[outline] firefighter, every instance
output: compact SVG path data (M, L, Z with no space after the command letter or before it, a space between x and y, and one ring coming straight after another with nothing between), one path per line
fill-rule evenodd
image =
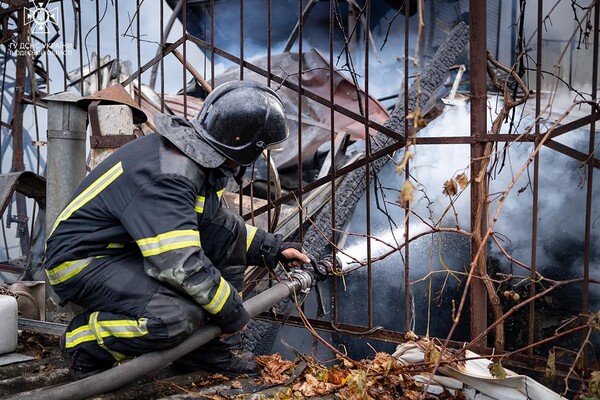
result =
M281 237L246 224L240 216L221 206L221 200L227 181L256 160L263 151L282 144L288 134L283 105L278 95L267 86L251 81L235 81L218 86L207 97L199 114L192 120L158 114L154 120L157 132L139 138L120 148L93 170L82 182L71 201L54 222L48 239L44 266L48 279L63 305L70 301L85 310L71 320L61 341L62 350L73 378L80 379L110 368L115 364L144 353L170 348L178 344L207 322L219 325L224 335L179 360L179 365L231 375L255 374L259 371L251 353L240 349L241 333L251 318L243 307L241 295L245 265L264 265L272 268L279 262L294 266L310 262L299 243L283 242Z

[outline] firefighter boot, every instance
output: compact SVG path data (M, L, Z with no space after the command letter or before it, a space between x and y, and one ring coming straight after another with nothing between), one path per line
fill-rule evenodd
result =
M69 370L69 374L72 380L79 380L104 371L110 369L114 364L115 359L110 356L106 357L102 354L100 359L94 356L94 353L99 352L107 353L99 348L95 349L79 346L77 349L68 351L65 345L65 334L63 334L60 339L60 344L61 352Z
M234 377L242 375L246 375L250 377L258 376L259 372L259 368L254 359L254 354L249 351L243 349L242 341L243 337L243 333L238 333L226 339L215 339L182 357L173 363L176 369L185 372L190 372L198 370L203 370L209 372L222 374L229 377Z

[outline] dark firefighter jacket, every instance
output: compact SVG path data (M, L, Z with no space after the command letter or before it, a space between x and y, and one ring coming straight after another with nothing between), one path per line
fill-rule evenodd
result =
M202 250L201 226L214 216L221 204L221 197L228 178L236 171L220 168L208 169L192 161L161 135L154 133L140 138L122 147L87 176L75 193L74 198L56 219L47 243L45 267L50 282L65 302L77 297L78 291L85 289L85 276L99 268L106 268L109 274L110 263L107 258L131 255L143 256L144 268L147 274L190 296L211 315L211 320L220 325L224 332L236 332L248 322L249 317L242 305L241 297L230 283L224 280ZM271 264L279 248L280 238L264 231L247 225L247 264Z

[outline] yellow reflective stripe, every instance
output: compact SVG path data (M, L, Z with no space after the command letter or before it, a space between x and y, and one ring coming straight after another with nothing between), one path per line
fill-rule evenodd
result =
M69 261L65 262L50 270L46 270L46 274L48 277L50 284L55 285L66 281L74 276L80 272L86 267L93 261L94 257L90 257L81 260Z
M157 235L156 237L141 239L136 241L144 257L154 256L172 250L190 247L200 247L200 241L199 232L196 230L176 230Z
M123 243L109 243L107 247L107 249L111 249L124 248L125 244Z
M219 200L221 200L222 197L225 190L226 189L222 189L218 191L216 192L218 193L216 193Z
M124 338L133 338L143 336L149 333L147 329L147 319L143 318L136 320L118 320L98 321L98 312L94 312L90 316L89 324L81 326L70 332L66 332L65 348L72 348L84 342L96 341L101 347L105 348L103 339L110 336ZM112 354L117 352L106 349Z
M196 199L195 207L194 208L197 213L203 213L204 209L205 201L205 197L203 196L197 196Z
M208 304L203 306L209 313L214 314L220 312L228 298L231 292L230 285L221 277L219 285L212 299Z
M246 246L246 250L247 252L252 243L254 237L257 231L257 228L253 226L249 225L246 225L247 237Z
M99 346L109 352L118 362L123 360L127 357L121 353L112 350L107 347L104 343L103 337L102 335L101 326L99 326L98 319L99 312L95 312L90 315L89 325L91 329L94 333Z
M91 341L95 341L96 339L89 325L84 325L70 332L66 332L65 343L65 348L72 348L82 343Z
M90 185L71 202L60 214L54 224L49 236L54 232L59 223L67 219L76 211L96 196L123 173L122 162L119 162Z

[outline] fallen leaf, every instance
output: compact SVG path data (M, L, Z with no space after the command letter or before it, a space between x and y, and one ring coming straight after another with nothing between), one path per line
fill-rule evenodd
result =
M293 371L294 367L294 363L287 360L282 360L280 354L276 353L272 355L258 356L255 358L257 363L261 368L261 373L266 384L276 384L285 382Z
M242 384L238 381L236 380L231 383L231 388L234 389L240 389L242 388Z
M304 397L320 396L328 394L334 391L338 386L327 382L319 381L316 377L311 374L305 374L304 381L293 386L293 390L301 393Z

